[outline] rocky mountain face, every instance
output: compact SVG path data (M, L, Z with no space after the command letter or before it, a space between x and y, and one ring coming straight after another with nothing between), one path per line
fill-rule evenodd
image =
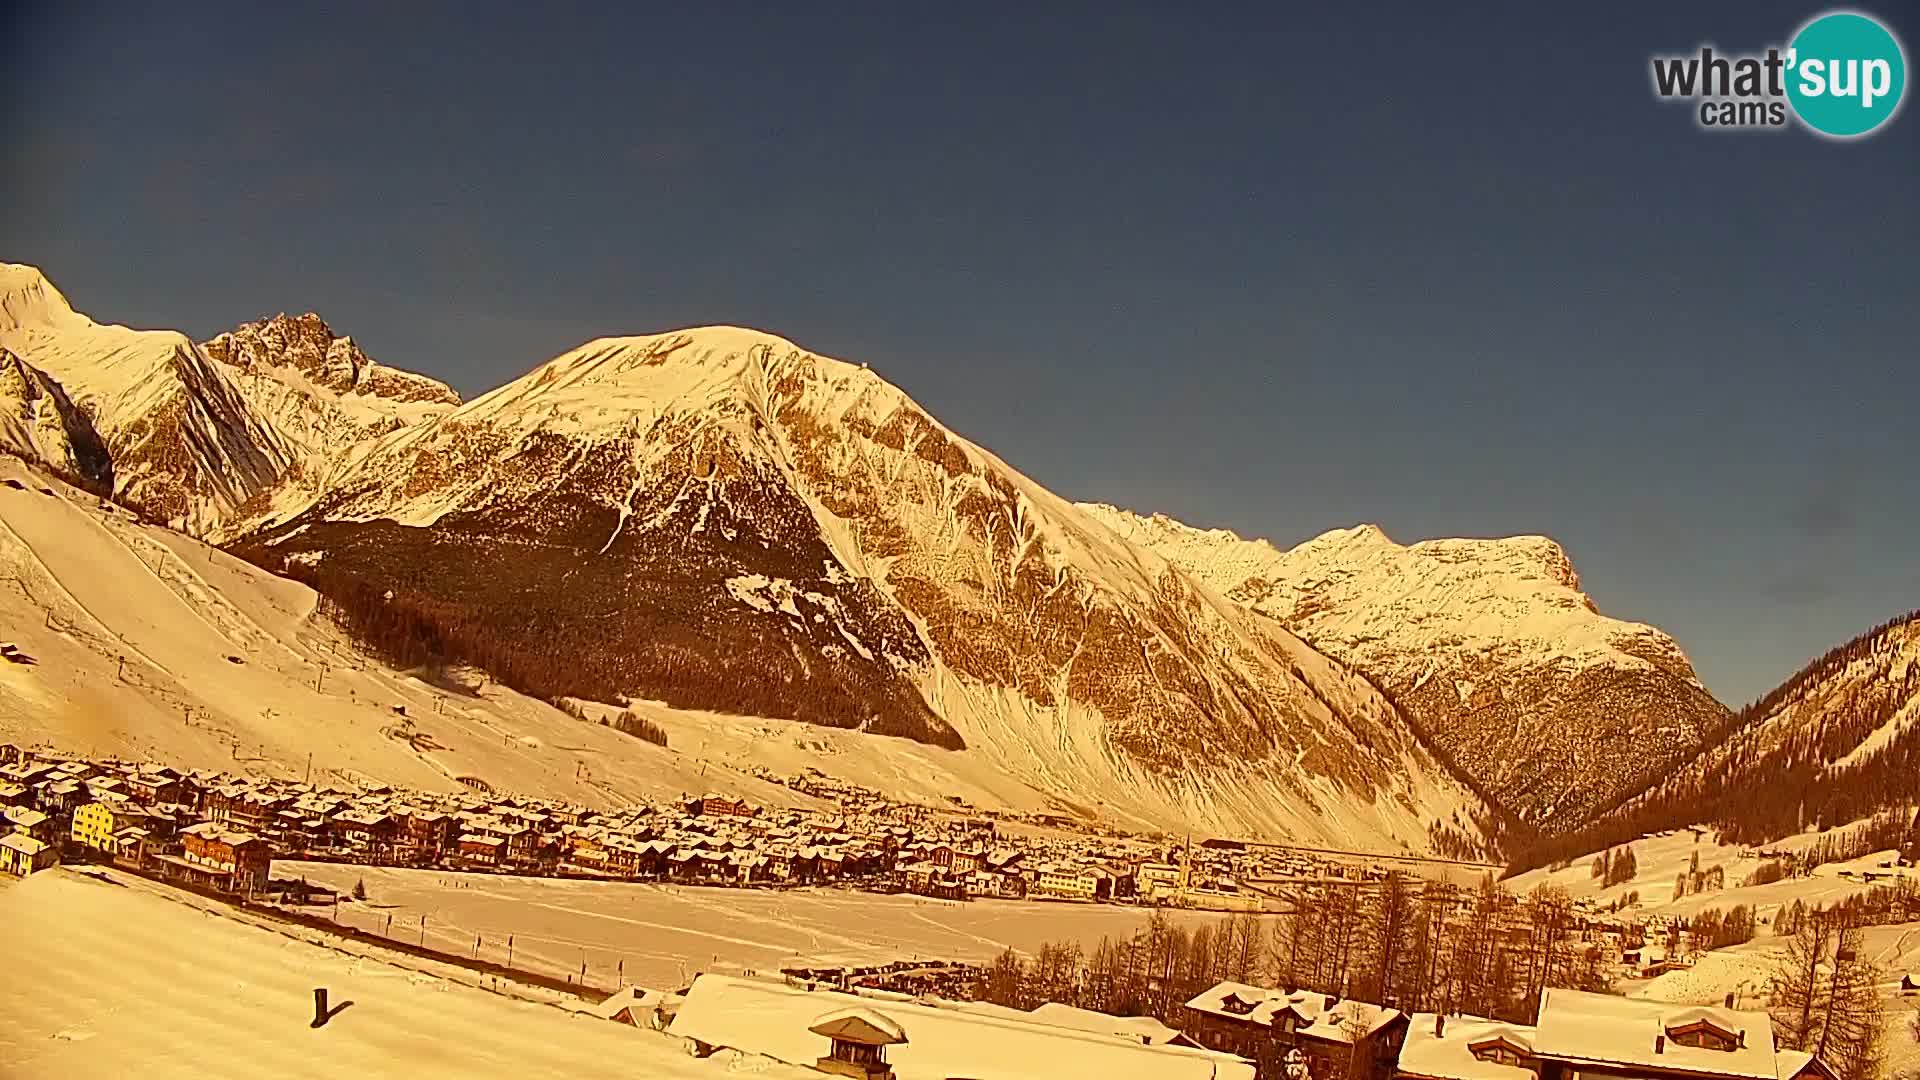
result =
M0 346L58 382L87 415L111 457L115 494L158 518L202 534L214 532L244 504L278 487L295 455L284 435L253 406L224 368L179 332L97 324L74 310L63 295L34 267L0 263Z
M1486 809L1423 748L1394 708L1367 681L1265 618L1202 587L1169 560L1131 543L942 426L878 375L752 331L721 327L593 342L455 410L382 437L307 506L289 506L233 549L249 558L468 651L515 657L520 678L543 692L655 698L674 706L788 718L926 742L975 755L1072 805L1154 825L1422 848L1440 822L1471 836Z
M1222 530L1197 530L1161 515L1143 516L1100 504L1082 508L1134 544L1153 550L1232 600L1277 621L1316 648L1364 673L1405 711L1437 748L1513 815L1549 833L1577 827L1642 789L1695 752L1705 736L1724 727L1728 712L1702 687L1677 643L1655 628L1604 617L1583 592L1566 552L1545 536L1396 544L1371 524L1329 532L1287 551Z
M291 448L291 465L278 484L235 511L217 534L231 536L280 503L297 503L320 493L378 437L451 411L461 403L458 394L442 382L373 361L350 337L338 336L317 313L280 315L239 326L204 343L203 350L239 388L255 413L265 419Z
M51 282L33 267L0 263L0 347L61 385L85 414L112 459L115 495L159 519L207 539L231 538L282 503L308 500L376 438L458 407L459 395L439 381L377 363L348 338L337 336L318 315L278 316L241 326L200 346L178 332L99 324L75 310Z
M83 486L98 492L110 492L114 486L111 456L87 415L74 404L59 383L5 348L0 348L0 447L30 461L42 462L61 475L71 477Z
M1575 833L1544 840L1514 854L1519 865L1532 866L1587 854L1652 832L1698 825L1714 826L1729 841L1758 844L1809 830L1826 830L1886 812L1906 822L1920 793L1920 612L1913 612L1874 628L1814 660L1763 698L1728 718L1689 759L1643 786L1624 804Z

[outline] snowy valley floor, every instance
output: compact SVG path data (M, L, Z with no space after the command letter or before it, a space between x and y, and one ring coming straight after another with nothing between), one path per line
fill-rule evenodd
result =
M485 976L372 950L347 951L328 941L213 912L202 901L133 879L58 869L0 885L0 952L8 975L0 981L0 1075L12 1078L107 1076L174 1077L574 1077L609 1074L691 1080L744 1070L770 1079L818 1074L724 1053L706 1061L690 1058L682 1041L572 1011L579 1003L516 985L512 997L480 988ZM338 1013L321 1029L311 1029L313 987L326 986Z
M984 962L1009 947L1031 954L1048 941L1073 940L1090 950L1102 936L1125 937L1146 922L1149 912L1139 908L1026 901L952 901L817 888L778 891L552 879L276 861L275 878L301 877L348 893L362 881L369 900L339 905L340 923L383 933L405 940L418 941L423 914L427 946L470 955L476 934L481 938L480 959L504 963L508 934L513 935L514 966L559 977L579 972L584 961L591 983L611 984L617 971L630 983L669 989L684 985L694 973L717 962L767 970L793 958L857 962L920 958ZM1217 919L1220 915L1174 914L1181 921Z

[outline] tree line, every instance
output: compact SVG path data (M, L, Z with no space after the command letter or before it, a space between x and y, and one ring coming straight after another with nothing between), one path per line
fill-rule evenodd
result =
M1296 911L1278 915L1235 915L1183 926L1157 908L1143 928L1124 938L1104 937L1089 953L1073 942L1047 943L1030 959L1008 949L983 971L975 991L977 998L1025 1010L1051 1000L1120 1016L1149 1015L1173 1027L1192 1026L1185 1003L1223 980L1332 995L1414 1012L1472 1013L1531 1024L1545 986L1601 991L1607 988L1597 948L1577 939L1581 926L1566 891L1546 885L1518 898L1488 876L1473 888L1414 880L1396 871L1381 881L1310 886L1295 894ZM1261 1063L1263 1075L1280 1075L1278 1060Z

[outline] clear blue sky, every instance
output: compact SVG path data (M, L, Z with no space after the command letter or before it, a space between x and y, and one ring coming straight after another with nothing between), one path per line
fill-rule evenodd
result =
M1755 696L1822 650L1920 601L1920 114L1911 103L1882 135L1844 146L1797 133L1708 136L1649 91L1649 54L1779 44L1818 7L1758 4L1474 6L1208 7L1199 14L1091 5L738 4L589 7L381 5L322 13L188 5L11 5L0 19L0 258L37 263L96 317L205 335L268 312L316 309L378 356L478 392L592 336L722 321L765 327L827 354L870 363L948 423L1058 491L1294 543L1332 527L1375 521L1396 538L1546 532L1566 545L1601 609L1674 632L1714 691L1733 704ZM1871 6L1920 54L1920 16L1904 4Z

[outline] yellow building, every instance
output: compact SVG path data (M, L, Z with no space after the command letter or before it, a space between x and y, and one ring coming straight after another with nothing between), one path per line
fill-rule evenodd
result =
M0 837L0 872L24 876L57 864L57 853L53 847L23 833L15 833Z
M113 805L105 802L92 802L77 808L72 814L71 837L75 843L94 850L109 854L115 851L114 832L128 822L119 821L120 816Z

